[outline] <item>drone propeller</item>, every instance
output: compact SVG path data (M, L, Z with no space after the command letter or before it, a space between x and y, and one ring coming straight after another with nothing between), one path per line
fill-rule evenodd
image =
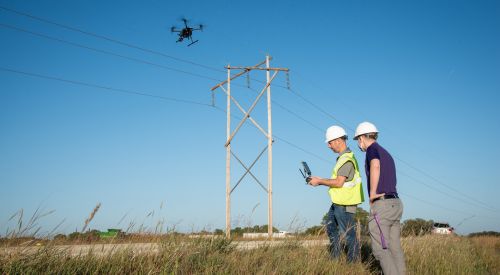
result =
M183 22L186 27L188 26L188 24L189 20L183 16L179 19L179 20Z

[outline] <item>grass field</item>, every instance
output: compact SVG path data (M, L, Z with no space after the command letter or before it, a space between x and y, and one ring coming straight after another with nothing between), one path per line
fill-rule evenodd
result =
M201 274L322 274L380 274L380 268L371 255L368 242L363 243L362 263L348 264L345 259L335 260L330 259L325 246L301 247L299 239L290 239L277 246L265 246L257 249L247 250L236 249L234 242L222 238L206 239L193 239L174 236L158 239L159 253L135 253L129 248L102 256L94 253L73 257L63 250L57 249L52 242L46 243L32 253L0 253L0 274L85 274L89 273L100 274ZM409 274L500 274L500 237L467 237L427 235L422 237L409 237L402 240ZM6 251L6 245L0 249Z

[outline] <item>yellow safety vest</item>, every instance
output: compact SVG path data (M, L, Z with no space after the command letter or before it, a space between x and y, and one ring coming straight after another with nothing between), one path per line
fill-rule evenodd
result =
M350 161L353 163L355 171L354 176L352 180L344 183L342 187L330 187L328 192L333 203L340 205L358 205L364 201L364 194L362 188L362 179L360 175L359 168L357 161L352 152L348 152L341 155L338 159L334 168L333 169L331 178L333 179L337 178L337 172L346 162Z

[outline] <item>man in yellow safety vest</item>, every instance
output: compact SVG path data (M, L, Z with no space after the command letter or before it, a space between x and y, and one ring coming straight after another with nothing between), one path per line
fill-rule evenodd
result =
M331 178L321 178L313 175L308 183L313 186L325 185L329 187L328 193L329 193L332 203L327 214L327 232L330 242L330 253L333 258L339 258L342 248L341 242L345 239L348 250L347 258L350 263L359 260L359 243L356 237L356 224L354 218L356 212L357 206L364 201L364 197L361 178L357 161L352 151L348 148L346 143L347 137L345 130L341 127L335 125L328 128L326 132L326 142L328 147L334 152L338 154L337 160L332 172Z

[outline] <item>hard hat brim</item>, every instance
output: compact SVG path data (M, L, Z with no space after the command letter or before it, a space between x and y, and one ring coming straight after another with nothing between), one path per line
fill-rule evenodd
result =
M345 137L346 140L348 140L348 136L346 135L345 135L331 139L327 140L325 140L325 143L328 143L333 140L340 138Z

